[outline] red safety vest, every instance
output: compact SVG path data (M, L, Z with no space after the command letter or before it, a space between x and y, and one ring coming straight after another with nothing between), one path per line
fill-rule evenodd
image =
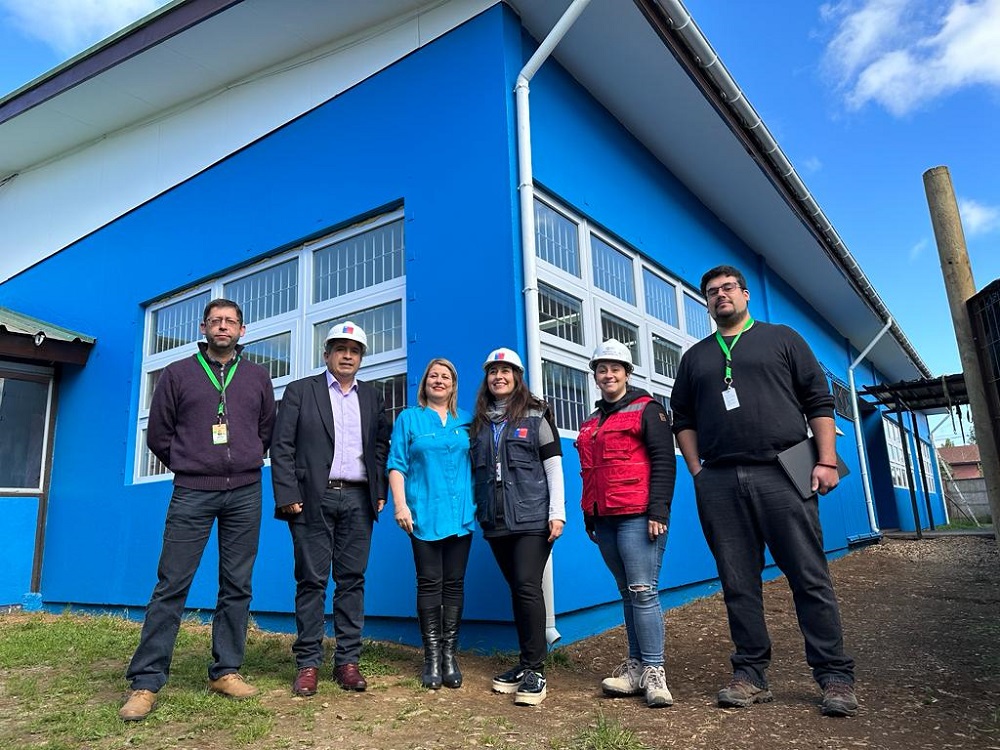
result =
M580 457L583 486L581 505L585 514L606 516L638 514L647 512L649 503L650 462L647 450L642 440L641 423L644 408L653 398L642 396L607 417L603 423L599 424L600 411L595 411L581 426L576 445Z

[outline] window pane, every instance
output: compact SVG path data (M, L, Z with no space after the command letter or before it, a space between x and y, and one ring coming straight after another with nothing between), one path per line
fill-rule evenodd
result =
M661 337L654 334L652 337L653 349L653 358L654 368L657 373L673 379L676 375L682 352L681 347Z
M403 348L403 323L402 302L398 300L391 303L346 314L314 325L314 349L315 355L314 366L323 366L322 351L327 333L333 324L347 320L351 320L365 331L368 345L365 357Z
M667 282L644 268L643 273L646 312L660 320L676 328L678 324L676 302L676 290L675 286Z
M591 235L592 259L595 285L605 291L630 304L635 305L635 294L632 262L630 258L593 235Z
M577 224L536 199L534 206L536 233L536 256L576 277L581 277L580 268Z
M540 281L539 286L538 297L540 324L540 330L571 342L579 344L583 344L583 338L581 321L582 309L581 301L569 295L563 293Z
M47 382L9 378L0 378L0 459L0 488L37 489L41 487L42 456L46 425L46 415L49 387Z
M166 466L148 449L146 442L147 430L142 428L140 436L141 452L140 459L139 476L145 477L166 475L170 473Z
M272 380L289 375L291 371L291 349L292 339L290 331L246 344L243 350L243 355L249 360L264 367Z
M143 407L148 409L151 403L153 393L157 384L165 369L166 368L160 368L160 369L149 372L146 377L146 387Z
M223 296L238 303L242 310L245 324L281 314L296 309L298 294L298 259L294 258L288 261L241 278L225 285Z
M613 338L624 344L630 349L634 365L639 366L641 362L641 353L638 344L638 327L618 317L602 311L601 315L602 333L602 341Z
M588 374L553 362L543 361L543 377L544 397L551 407L558 428L577 431L588 413Z
M211 299L211 293L207 291L199 295L164 306L152 312L152 326L154 334L149 354L157 354L190 343L197 341L201 338L200 329L205 306Z
M685 317L687 329L687 333L693 337L701 339L711 335L711 327L710 320L706 306L702 303L685 293L684 298Z
M406 372L390 377L369 381L383 396L387 414L391 424L406 405Z
M854 417L851 401L851 394L849 389L844 385L836 381L831 381L831 389L835 404L835 412L846 419L853 421Z
M403 276L404 269L403 220L398 220L315 251L313 257L314 263L313 302L319 302L373 286Z

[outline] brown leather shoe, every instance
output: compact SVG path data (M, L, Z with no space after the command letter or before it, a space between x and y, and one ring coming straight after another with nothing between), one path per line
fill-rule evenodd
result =
M367 683L364 677L360 672L357 664L349 663L334 668L334 678L342 689L356 691L364 691L367 687Z
M126 701L119 712L119 718L124 721L139 721L146 718L156 705L157 701L155 692L143 689L128 691Z
M318 675L318 667L305 667L299 669L296 677L293 682L292 691L294 695L306 697L314 695L317 691Z
M209 690L233 699L242 700L255 696L259 691L254 687L245 682L244 678L239 673L228 673L214 680L209 680Z

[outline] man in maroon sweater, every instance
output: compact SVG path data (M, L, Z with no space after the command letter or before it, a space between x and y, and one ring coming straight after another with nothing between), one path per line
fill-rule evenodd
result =
M261 512L261 467L270 443L275 414L274 392L267 370L241 357L240 337L245 334L242 312L235 302L219 298L206 305L201 330L207 340L194 355L173 363L164 370L152 398L146 440L151 451L174 473L174 487L167 513L156 586L148 605L140 641L126 673L131 688L118 716L125 721L143 720L156 705L156 694L167 681L171 659L186 598L214 524L218 522L219 568L220 587L212 628L213 663L208 669L209 690L236 699L249 698L258 692L238 674L243 661L251 595L251 575L258 547Z

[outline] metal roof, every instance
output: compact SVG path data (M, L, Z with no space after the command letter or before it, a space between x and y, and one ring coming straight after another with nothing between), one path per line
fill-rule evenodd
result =
M862 395L870 396L891 411L899 410L932 414L946 413L956 406L969 404L969 398L963 373L932 378L912 380L866 387L861 390Z

